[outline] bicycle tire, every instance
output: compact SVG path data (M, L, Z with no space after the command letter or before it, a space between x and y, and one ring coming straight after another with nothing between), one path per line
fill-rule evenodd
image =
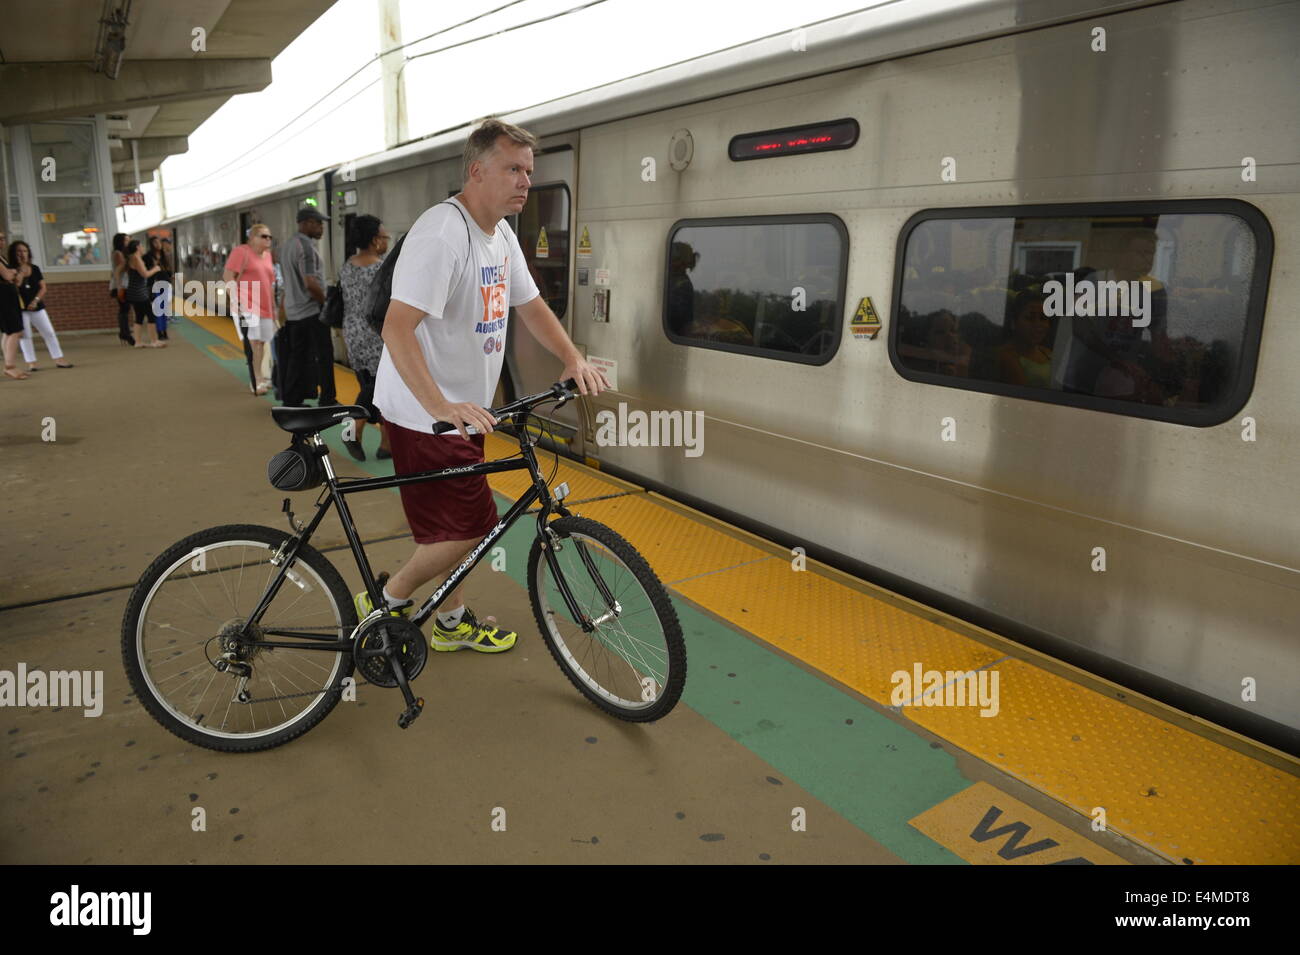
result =
M190 743L223 752L256 752L274 748L299 737L320 723L339 702L342 681L353 673L352 653L340 651L287 651L286 655L299 652L332 661L316 697L281 727L244 734L234 734L202 726L204 714L196 721L184 719L160 690L151 674L152 663L146 658L144 626L163 584L198 552L205 555L222 545L251 547L255 555L264 548L268 577L275 570L268 560L291 535L286 532L259 525L223 525L200 531L173 544L151 563L131 593L123 619L122 652L128 679L142 705L164 728ZM290 569L304 581L299 568L308 570L328 599L320 612L327 621L312 629L326 633L335 626L342 636L350 635L358 624L351 596L338 571L317 549L303 543ZM214 636L208 630L186 631L166 623L159 626L190 633L190 650L170 654L194 653L200 639L204 641L202 651L210 662L209 645ZM244 615L250 614L265 591L265 585L254 595ZM178 578L178 582L208 575L208 570ZM195 673L205 673L204 665L195 659ZM280 701L280 711L286 710L282 697L271 697ZM233 606L240 591L237 587L231 601ZM238 619L240 608L236 606L232 620ZM312 696L314 688L298 698ZM240 564L241 583L245 568ZM287 579L280 592L290 585ZM277 653L273 648L261 652Z
M582 610L594 621L599 616L612 616L616 627L598 629L599 640L586 635L570 616L553 582L554 576L538 540L533 542L528 565L529 596L538 627L556 663L582 695L605 712L630 722L649 722L660 719L673 709L683 692L686 676L686 651L679 621L667 592L644 558L617 531L588 518L573 516L557 519L548 525L562 543L556 558L568 551L571 555L561 570ZM644 688L647 674L658 690L654 700L632 700L620 691L603 685L591 671L600 667L595 660L598 648L608 650L632 672L630 678L617 663L605 666L609 679L623 685L630 679ZM599 571L602 562L611 569L600 573L622 609L613 615L577 550L577 543L595 542L603 551L597 564L594 549L588 548ZM635 626L658 634L654 644L626 632L632 618L640 617ZM626 585L631 579L640 590L640 597ZM656 640L662 639L662 655ZM628 579L617 569L621 565ZM661 655L663 672L658 671Z

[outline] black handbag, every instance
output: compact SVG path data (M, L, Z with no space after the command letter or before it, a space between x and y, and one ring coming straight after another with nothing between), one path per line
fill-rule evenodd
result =
M319 316L320 320L330 328L342 328L344 321L344 305L341 287L338 283L329 286L322 312Z

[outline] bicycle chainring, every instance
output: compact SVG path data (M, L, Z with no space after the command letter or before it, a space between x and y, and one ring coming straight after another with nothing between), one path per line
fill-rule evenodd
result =
M397 648L396 659L410 682L422 672L430 649L422 630L406 618L398 616L379 617L363 627L354 639L353 655L356 668L365 680L372 684L388 688L395 688L399 685L390 660L384 650L384 636L388 639L389 645Z

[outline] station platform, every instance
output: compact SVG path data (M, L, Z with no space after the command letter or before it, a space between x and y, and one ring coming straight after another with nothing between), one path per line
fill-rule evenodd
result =
M523 580L531 529L522 521L507 537L505 574L480 565L468 582L469 606L521 632L519 645L507 655L435 654L415 685L427 708L410 730L396 728L401 695L366 685L305 737L264 753L228 756L192 746L164 731L133 698L121 663L121 620L131 585L159 551L198 529L227 522L285 527L280 493L266 482L265 462L288 442L268 414L273 400L249 395L245 362L228 320L193 316L175 322L167 350L119 349L111 333L69 341L72 370L48 370L3 386L5 572L0 577L0 668L103 669L106 694L99 719L68 709L0 708L0 861L25 863L550 862L566 863L1289 864L1300 862L1300 763L1290 757L814 561L583 464L563 458L554 481L568 481L570 509L612 526L638 549L668 587L687 637L688 675L682 703L658 724L623 724L592 707L563 679L535 630ZM979 706L936 706L920 694L895 703L893 675L917 663L942 671L997 671L1000 689L996 715L982 716ZM397 569L412 547L396 492L380 491L348 499L375 569ZM342 449L337 428L328 434L335 469L343 476L391 474L391 462L373 460L379 434L366 428L367 462L357 463ZM334 516L313 537L355 592L361 585ZM513 472L490 478L501 505L516 497L526 477ZM355 399L356 379L336 365L339 401ZM491 435L488 457L509 455L518 445ZM191 830L192 808L206 806L207 830ZM315 493L291 495L301 518ZM505 832L491 828L497 808L509 819ZM52 418L56 440L41 440Z

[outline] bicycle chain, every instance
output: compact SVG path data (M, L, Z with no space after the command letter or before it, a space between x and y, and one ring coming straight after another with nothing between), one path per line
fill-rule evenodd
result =
M254 698L246 701L244 705L250 705L254 703L265 702L271 702L308 696L315 696L325 693L339 693L343 691L344 687L337 687L313 691L262 698ZM371 685L376 685L363 679L357 678L356 686Z

